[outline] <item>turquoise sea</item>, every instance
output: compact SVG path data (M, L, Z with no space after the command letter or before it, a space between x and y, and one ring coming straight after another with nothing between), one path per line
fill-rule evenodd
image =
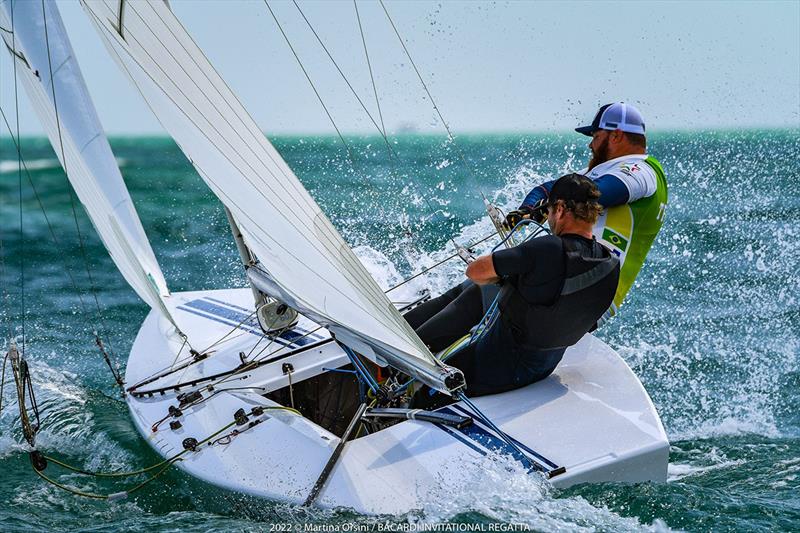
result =
M77 498L42 482L32 471L21 434L15 397L7 386L0 421L0 531L271 531L270 524L291 524L295 531L367 531L390 526L409 530L430 524L521 524L535 531L800 531L800 289L800 130L655 133L648 150L662 161L668 175L670 199L666 222L620 316L597 333L631 365L652 397L672 443L667 484L599 484L554 491L540 479L501 463L475 473L473 484L411 516L360 517L346 510L322 511L245 498L208 486L174 469L125 501L113 503ZM18 176L15 150L7 137L0 140L0 239L2 243L0 325L3 353L9 334L24 342L41 414L40 449L81 467L96 470L133 470L156 462L157 456L137 433L93 342L92 329L99 326L121 367L147 309L118 274L79 204L73 209L68 184L45 138L22 138L21 145L35 191L25 175ZM406 135L392 140L398 159L392 162L380 137L348 137L352 162L336 137L274 138L276 146L381 284L387 285L413 273L420 263L446 255L451 238L463 245L489 233L481 192L504 208L513 208L533 185L584 165L589 154L583 137L569 133L459 136L454 143L438 136ZM172 291L243 286L244 278L222 209L173 142L166 138L112 138L112 147ZM414 286L440 292L460 278L462 265L455 260ZM121 486L49 468L47 472L63 483L89 491L113 492ZM94 316L93 284L103 316L102 327ZM92 278L90 282L80 248L82 240Z

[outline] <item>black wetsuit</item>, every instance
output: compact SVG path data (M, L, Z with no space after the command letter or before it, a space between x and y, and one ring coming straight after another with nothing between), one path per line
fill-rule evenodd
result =
M528 340L537 333L528 331L523 339L506 320L497 320L489 331L477 342L455 354L447 363L463 371L467 382L467 392L471 397L512 390L545 378L552 372L560 361L566 348L562 346L551 348L532 345ZM497 251L492 256L495 272L504 280L504 284L511 284L530 306L549 306L558 300L567 277L566 256L563 241L569 239L571 249L588 258L608 258L608 252L595 240L571 234L559 236L550 236L533 239L513 248ZM498 290L497 286L480 286L467 281L406 314L406 318L422 339L434 351L441 351L466 334L480 321L491 298ZM605 287L599 297L611 301L614 291Z

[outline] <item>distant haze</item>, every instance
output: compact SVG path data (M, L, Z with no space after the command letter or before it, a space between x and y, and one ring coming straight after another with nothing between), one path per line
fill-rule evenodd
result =
M612 101L635 103L644 114L649 130L800 127L800 2L388 2L387 6L441 112L455 132L565 131L591 119L598 105ZM171 0L173 10L267 134L334 133L334 129L262 1ZM359 0L358 4L386 128L390 132L444 133L442 127L378 2ZM161 127L107 53L76 0L57 1L100 116L108 134L163 134ZM351 93L291 2L271 1L271 5L338 125L346 133L378 133ZM376 121L380 121L352 1L298 1L300 6ZM0 104L11 122L15 122L13 73L9 53L0 50ZM20 130L25 136L43 133L20 86Z

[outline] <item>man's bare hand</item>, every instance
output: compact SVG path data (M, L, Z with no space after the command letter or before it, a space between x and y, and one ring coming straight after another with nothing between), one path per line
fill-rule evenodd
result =
M478 285L484 285L499 282L499 277L495 271L491 255L486 255L480 257L468 265L466 272L467 277Z

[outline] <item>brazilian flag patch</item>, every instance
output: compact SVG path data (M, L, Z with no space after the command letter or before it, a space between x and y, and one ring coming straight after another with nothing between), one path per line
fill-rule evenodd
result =
M604 228L602 236L602 239L611 244L615 246L623 252L627 248L628 242L625 238L609 229Z

